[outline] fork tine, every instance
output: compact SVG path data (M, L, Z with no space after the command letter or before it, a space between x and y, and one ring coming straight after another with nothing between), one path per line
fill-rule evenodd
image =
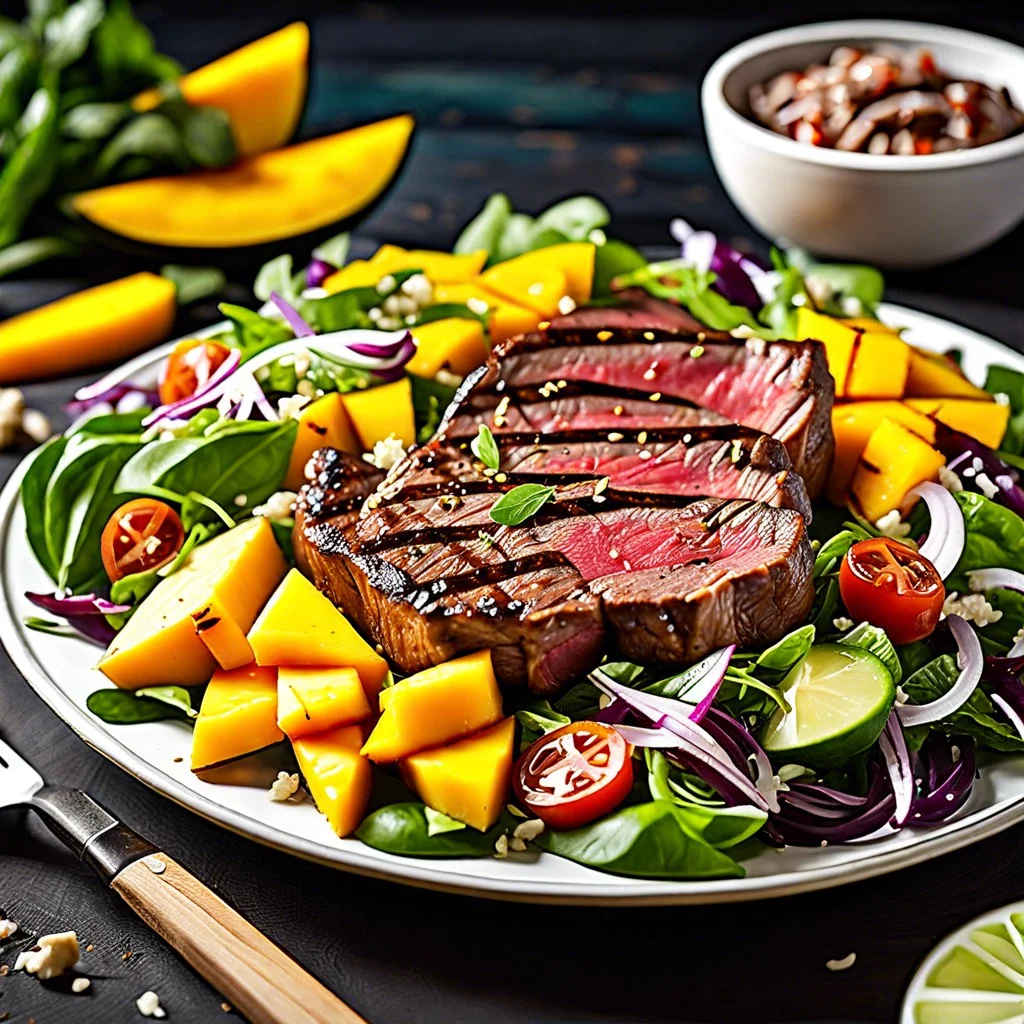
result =
M0 738L0 808L26 802L44 785L40 775L26 760Z

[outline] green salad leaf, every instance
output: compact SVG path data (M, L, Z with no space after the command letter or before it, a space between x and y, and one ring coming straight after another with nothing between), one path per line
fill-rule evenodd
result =
M370 813L356 831L355 836L371 848L402 856L433 857L480 857L493 855L497 838L506 831L508 824L505 816L488 832L482 833L470 828L431 833L425 804L409 801L388 804Z
M988 366L984 389L992 395L1004 394L1008 397L1011 413L1006 432L1000 446L1002 453L1017 456L1024 454L1024 373L998 364Z
M86 699L87 708L105 723L120 725L137 724L169 720L190 721L198 713L193 710L189 691L179 686L159 686L136 691L129 691L116 688L106 688L95 691Z

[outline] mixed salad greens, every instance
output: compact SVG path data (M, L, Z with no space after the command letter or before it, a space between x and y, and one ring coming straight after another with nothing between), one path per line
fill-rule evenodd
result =
M944 821L967 803L983 756L1024 753L1024 459L1024 374L992 366L985 389L1011 409L1002 451L945 426L934 441L947 460L940 480L917 484L899 510L871 523L857 509L815 508L815 602L806 622L765 650L720 650L681 672L611 661L555 699L505 694L519 727L514 799L490 830L476 830L423 804L388 770L377 771L372 810L355 833L363 842L390 853L428 857L491 856L528 843L599 870L646 878L722 878L742 875L754 839L777 846L843 843ZM255 514L271 517L283 550L290 553L292 491L284 491L303 408L331 394L349 395L409 380L416 439L429 439L460 380L447 370L422 378L406 371L417 349L409 330L445 318L490 323L476 301L435 302L429 275L417 267L381 274L376 283L330 291L323 286L348 259L348 238L342 236L319 248L303 269L282 256L263 267L255 284L259 310L224 304L225 324L176 346L156 379L142 386L115 373L76 394L74 425L37 452L21 487L31 548L58 591L28 596L51 617L30 620L32 628L77 632L106 645L161 580L176 572L196 546ZM704 323L743 337L798 338L797 311L809 307L841 319L872 317L883 295L883 280L873 268L820 264L801 251L773 252L769 264L679 220L671 228L681 247L679 259L652 264L628 244L607 238L608 211L590 196L568 200L534 218L515 212L501 195L492 197L455 244L455 255L486 250L488 266L564 242L586 240L596 246L592 304L615 304L618 290L634 285L684 306ZM107 722L120 723L194 718L199 691L158 685L138 691L99 690L88 706ZM492 518L509 526L524 522L547 500L538 484L507 493ZM363 456L386 470L403 449L379 437ZM473 453L495 472L498 449L483 429ZM554 769L563 772L561 800L538 795Z

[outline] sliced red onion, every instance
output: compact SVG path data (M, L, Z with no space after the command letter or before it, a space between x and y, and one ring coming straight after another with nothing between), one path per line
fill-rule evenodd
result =
M612 726L622 735L624 739L635 747L646 748L677 748L679 744L679 736L664 727L650 728L625 724L616 724Z
M103 646L109 645L116 635L116 631L106 620L105 615L125 613L131 610L131 606L115 604L95 594L76 595L47 594L26 592L25 596L36 606L66 619L69 625L87 638Z
M716 278L712 287L732 303L756 310L764 303L754 281L768 272L754 260L744 255L709 231L696 231L684 219L676 218L670 224L670 231L675 239L680 242L682 258L701 272L713 272Z
M924 705L897 705L895 710L902 725L908 727L940 721L955 712L968 700L980 681L984 665L984 657L980 643L974 631L964 619L957 615L948 615L945 620L958 646L958 664L961 670L958 679L946 694L936 700Z
M325 280L335 272L336 268L326 261L318 258L314 257L306 269L305 278L307 288L320 288Z
M94 391L93 385L80 389L76 394L75 400L65 405L65 410L71 418L76 418L93 409L98 405L108 405L118 412L131 412L146 406L155 406L159 401L158 393L154 389L141 388L127 381L121 381L103 390L97 391L89 397L81 398L76 397L81 393Z
M990 698L1003 712L1017 731L1019 736L1024 740L1024 721L1014 708L1001 696L997 693L991 693Z
M204 384L200 386L194 394L176 402L160 406L142 420L142 426L149 426L168 418L186 419L195 412L211 403L223 393L223 387L237 369L241 361L241 356L238 350L232 349L225 359Z
M274 290L270 294L270 300L280 311L284 319L292 329L296 338L311 337L315 335L315 331L309 326L294 307Z
M909 815L914 796L914 782L909 754L899 720L894 709L890 715L879 738L879 742L896 802L892 823L898 827L905 823Z
M908 497L920 497L927 505L931 519L931 525L927 539L919 548L919 554L932 563L941 578L946 579L953 571L960 559L965 545L965 527L963 513L953 495L944 487L935 483L925 482L908 491Z
M977 592L994 589L1009 589L1024 592L1024 573L1006 568L987 568L970 571L967 574L971 589Z
M955 743L933 731L922 748L912 756L913 778L920 781L909 818L905 824L909 827L925 827L946 820L964 805L972 792L976 771L975 742L967 737L958 737Z

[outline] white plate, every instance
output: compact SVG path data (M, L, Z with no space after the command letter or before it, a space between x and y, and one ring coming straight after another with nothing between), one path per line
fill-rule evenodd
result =
M185 807L240 834L285 851L346 870L432 888L521 901L586 904L678 904L736 901L782 895L842 884L896 870L983 839L1024 818L1024 757L1002 758L984 766L968 805L953 819L930 830L907 830L877 841L813 849L790 847L780 854L764 846L746 861L746 878L711 881L677 882L622 878L593 871L551 855L522 854L499 860L489 857L459 860L401 858L371 849L354 839L336 839L309 801L297 805L274 803L267 797L265 777L259 786L204 783L189 772L190 730L184 724L168 722L122 726L106 725L85 710L86 696L109 683L94 667L99 650L85 641L60 639L24 628L23 617L38 612L24 597L24 591L50 591L52 584L32 556L25 537L23 513L16 496L25 465L20 466L0 495L0 576L4 595L0 615L0 639L31 686L86 742L147 785ZM1024 371L1024 357L973 331L926 314L887 304L881 309L884 320L908 328L907 340L936 351L961 348L968 376L981 381L987 364L998 361ZM152 380L165 346L125 364L123 375Z

